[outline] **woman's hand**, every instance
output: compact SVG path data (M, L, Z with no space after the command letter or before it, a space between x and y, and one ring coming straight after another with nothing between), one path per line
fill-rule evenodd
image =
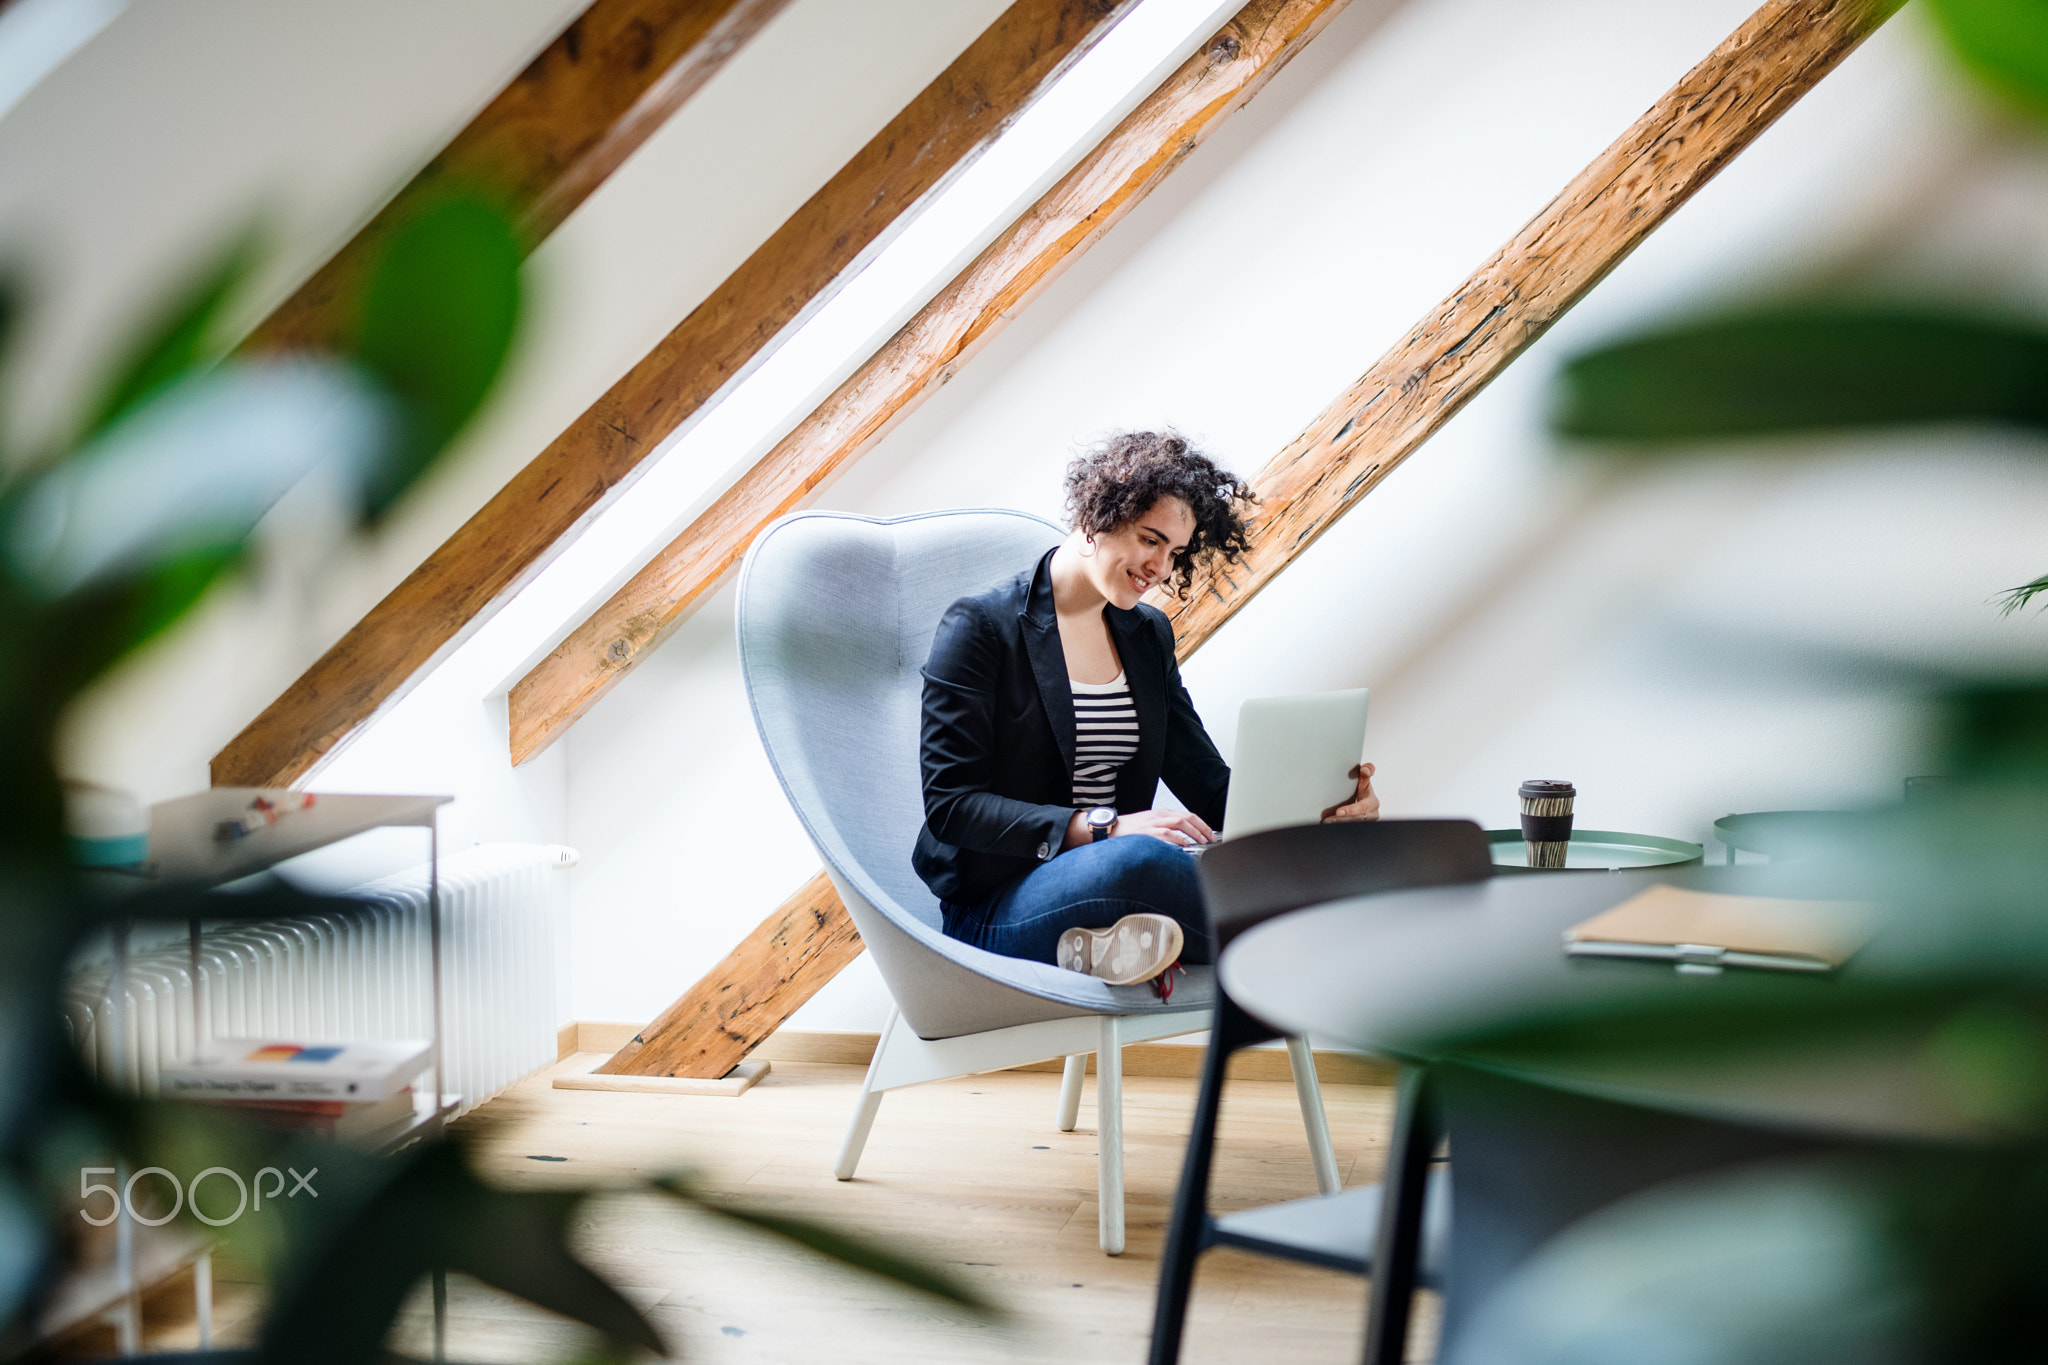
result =
M1149 836L1177 846L1190 846L1215 842L1219 836L1197 815L1185 810L1155 809L1120 815L1113 837L1136 835Z
M1215 842L1219 836L1198 816L1188 811L1159 809L1121 814L1111 837L1145 835L1181 847ZM1078 811L1070 821L1062 847L1063 851L1092 842L1092 833L1085 824L1085 812Z
M1356 792L1351 800L1331 807L1322 812L1321 820L1325 823L1347 821L1370 821L1379 819L1380 801L1371 784L1376 766L1368 762L1353 766L1348 775L1356 779Z

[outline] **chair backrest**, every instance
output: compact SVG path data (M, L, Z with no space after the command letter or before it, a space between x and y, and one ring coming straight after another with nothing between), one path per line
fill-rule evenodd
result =
M1312 825L1262 831L1218 844L1202 853L1198 868L1218 950L1239 934L1272 917L1316 903L1359 894L1482 880L1494 874L1490 848L1481 826L1464 820L1385 820Z
M1194 971L1166 1005L1144 985L1120 987L1048 964L993 954L944 936L938 903L914 872L910 856L924 816L919 753L923 666L940 618L953 601L1016 576L1065 535L1051 522L1016 512L972 510L883 520L836 513L801 513L781 519L756 539L742 570L735 613L743 675L764 749L907 1023L921 1038L942 1038L1081 1014L1200 1009L1212 1001L1206 968Z
M801 818L835 870L873 885L863 889L885 912L904 911L929 928L940 928L939 905L911 867L910 853L924 817L919 751L923 667L940 618L953 601L1010 579L1063 537L1064 531L1046 520L1016 512L978 509L883 520L833 513L806 513L783 519L763 533L749 552L737 612L747 685L764 744Z

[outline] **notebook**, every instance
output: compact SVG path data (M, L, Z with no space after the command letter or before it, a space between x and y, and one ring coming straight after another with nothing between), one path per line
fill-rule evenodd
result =
M1563 948L1568 955L1635 958L1674 962L1680 971L1715 972L1728 966L1804 972L1827 972L1841 965L1872 937L1877 927L1873 907L1857 902L1783 899L1698 892L1660 883L1565 931Z

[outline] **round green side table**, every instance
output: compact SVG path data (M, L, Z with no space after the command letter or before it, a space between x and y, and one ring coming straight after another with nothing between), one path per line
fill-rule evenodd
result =
M1851 811L1767 811L1727 815L1713 825L1715 837L1726 847L1726 862L1732 864L1737 851L1759 854L1773 860L1808 852L1840 831L1856 817Z
M1568 847L1565 867L1558 869L1529 868L1520 827L1486 832L1497 874L1531 874L1558 871L1611 871L1703 863L1704 845L1664 837L1623 832L1576 829Z

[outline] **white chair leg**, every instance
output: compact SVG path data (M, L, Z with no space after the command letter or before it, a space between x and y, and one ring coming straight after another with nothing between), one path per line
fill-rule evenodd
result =
M138 1356L141 1351L142 1313L139 1291L131 1291L115 1310L114 1321L116 1329L118 1354L124 1357Z
M834 1168L835 1178L841 1181L850 1181L853 1177L883 1097L883 1092L870 1090L864 1086L855 1113L844 1138Z
M1099 1238L1102 1251L1111 1256L1121 1255L1125 1247L1124 1172L1122 1133L1122 1081L1120 1017L1104 1016L1100 1022L1100 1040L1097 1055L1097 1083L1099 1174L1098 1182Z
M1077 1054L1066 1057L1060 1093L1057 1117L1057 1126L1060 1132L1072 1132L1077 1125L1079 1108L1086 1069L1087 1054Z
M198 1345L201 1350L211 1350L213 1345L212 1307L213 1303L211 1253L207 1251L201 1253L194 1264L194 1281L195 1313L198 1335Z
M1340 1192L1341 1184L1309 1041L1301 1037L1287 1037L1286 1043L1319 1192L1326 1197Z
M900 1014L892 1008L888 1021L879 1037L876 1050L864 1079L854 1115L844 1138L834 1168L835 1179L845 1181L852 1180L885 1092L874 1087L886 1052L899 1023Z

